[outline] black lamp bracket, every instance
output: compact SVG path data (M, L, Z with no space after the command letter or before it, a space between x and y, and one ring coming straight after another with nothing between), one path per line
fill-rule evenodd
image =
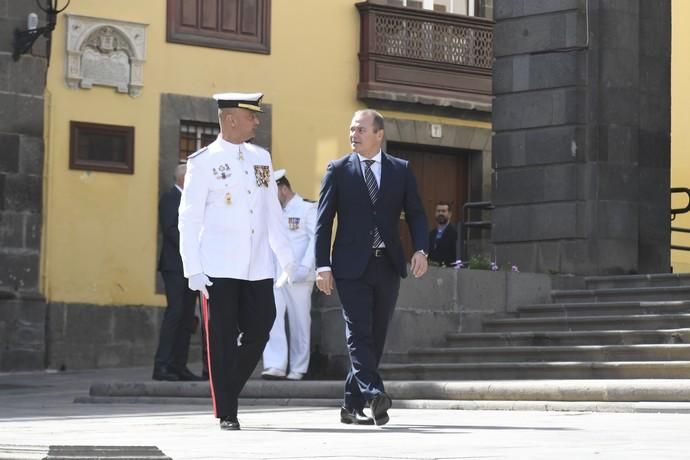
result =
M43 36L50 40L52 32L55 29L57 21L57 15L66 9L72 0L68 0L64 7L60 8L58 5L60 0L36 0L39 9L46 13L47 19L47 23L45 26L36 28L28 28L24 30L15 29L14 36L13 59L16 61L24 54L28 52L39 37Z

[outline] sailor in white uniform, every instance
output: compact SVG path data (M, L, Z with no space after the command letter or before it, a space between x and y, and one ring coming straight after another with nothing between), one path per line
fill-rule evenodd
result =
M278 187L278 194L283 210L282 226L287 230L295 257L298 265L291 283L274 287L274 294L276 302L276 319L270 333L270 337L263 354L263 367L262 377L266 379L278 379L301 380L307 372L309 363L311 323L311 297L315 279L315 231L317 211L317 204L302 197L293 191L284 169L275 170L274 176ZM282 269L277 262L275 275L280 276ZM286 336L285 317L287 313L289 336Z
M247 142L254 137L259 123L256 112L261 112L261 94L226 93L213 95L218 104L220 135L208 146L189 156L179 211L180 247L185 277L189 278L189 288L202 294L212 396L215 414L220 420L221 429L237 431L240 427L237 417L239 394L260 359L275 318L275 306L273 294L274 253L290 280L297 268L283 220L282 212L273 175L271 157L265 149ZM236 340L241 333L241 344Z

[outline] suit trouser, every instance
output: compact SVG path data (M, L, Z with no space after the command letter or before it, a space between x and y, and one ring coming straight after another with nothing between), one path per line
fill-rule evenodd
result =
M345 382L344 406L350 409L362 409L367 401L373 399L384 390L384 384L378 372L378 367L383 351L388 328L398 296L401 278L387 257L376 258L372 256L362 277L357 279L336 279L336 285L343 308L343 314L345 322L347 346L351 362L351 367Z
M276 319L270 333L270 337L263 353L263 368L276 368L284 371L288 369L288 357L290 372L297 372L303 374L307 373L309 362L311 326L311 298L313 287L313 282L301 282L274 289L276 308ZM286 334L285 321L286 312L288 317L289 341Z
M159 368L166 367L172 371L180 371L187 365L189 346L192 333L197 292L189 289L187 281L182 273L169 271L160 272L164 282L168 307L165 311L160 331L159 343L154 360L154 367Z
M209 299L204 310L204 318L207 328L209 371L214 412L217 417L236 416L238 409L238 396L259 361L275 318L275 308L272 285L273 279L252 281L224 278L211 278L213 285L208 287ZM237 338L242 332L241 343L238 347Z

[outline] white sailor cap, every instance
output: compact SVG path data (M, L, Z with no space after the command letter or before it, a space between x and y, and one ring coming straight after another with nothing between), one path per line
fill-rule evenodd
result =
M286 174L286 170L284 169L274 170L274 180L277 181L283 178Z
M219 93L212 96L217 102L219 109L239 107L257 112L264 112L261 108L261 102L263 95L262 93Z

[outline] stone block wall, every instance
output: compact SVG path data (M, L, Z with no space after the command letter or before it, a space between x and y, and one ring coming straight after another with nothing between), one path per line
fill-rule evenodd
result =
M389 362L403 361L411 348L443 345L447 332L480 332L482 318L511 313L517 305L548 302L552 280L548 275L540 274L463 270L457 271L451 268L430 267L429 272L421 279L408 278L402 281L399 297L387 338L384 361ZM21 310L23 314L37 316L30 321L40 322L41 317L46 319L41 328L29 327L18 317L13 326L0 321L0 337L20 323L25 325L17 332L6 336L13 340L21 333L24 344L37 344L34 364L58 370L139 366L152 366L164 308L141 306L104 306L52 303L46 306L38 301L33 310ZM336 292L327 297L315 289L313 293L310 376L314 378L339 378L345 375L349 365L345 341L345 329L340 301ZM201 359L200 332L193 336L189 354L189 363L199 363ZM43 351L38 343L47 343L43 365Z
M493 240L498 260L518 263L523 269L536 272L587 274L608 274L668 272L670 260L669 188L670 184L670 1L648 2L638 0L615 2L596 0L556 0L548 2L521 0L495 0L495 42L493 140L494 169L492 198L495 204Z
M43 142L44 122L44 95L46 68L46 41L42 38L35 43L32 51L21 56L17 62L13 58L13 36L15 28L25 28L27 14L37 10L35 3L22 0L2 0L0 4L0 343L0 371L39 369L44 368L44 346L45 305L39 294L39 286L44 146Z
M421 279L408 278L402 281L400 293L387 338L383 362L399 362L404 360L410 348L440 346L445 342L446 334L454 332L481 332L483 318L509 314L519 305L550 302L552 278L545 274L501 272L431 267L428 273ZM349 364L345 342L345 328L337 292L330 296L315 292L312 313L312 364L315 375L331 378L338 378L346 375Z
M41 297L25 297L21 299L5 297L0 299L0 372L15 371L24 371L42 369L46 368L45 355L45 329L46 307L45 303Z

